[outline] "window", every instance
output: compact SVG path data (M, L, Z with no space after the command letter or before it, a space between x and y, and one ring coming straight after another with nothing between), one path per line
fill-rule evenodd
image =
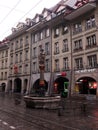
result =
M82 27L81 23L77 23L73 25L73 34L78 34L76 33L82 32Z
M62 34L68 33L68 28L65 24L63 27Z
M96 35L92 35L92 36L87 37L87 44L86 48L95 46L96 44Z
M25 45L28 45L29 43L29 38L30 37L26 36L26 40Z
M37 52L35 51L37 51L36 47L34 48L33 49L33 58L36 58L37 54Z
M42 49L42 45L40 45L38 49L38 54L40 54L40 50Z
M11 43L11 51L13 51L13 43Z
M76 70L77 69L82 69L83 67L83 59L82 58L79 58L75 59Z
M24 74L25 73L29 72L28 71L28 64L25 64Z
M54 54L58 54L59 52L59 43L57 41L54 46L56 46L54 48L55 50Z
M22 51L20 54L20 63L22 60Z
M49 71L50 70L49 65L50 67L49 63L49 59L46 59L45 64L45 71Z
M15 61L15 63L18 63L18 54L16 54Z
M92 55L87 57L88 59L88 66L91 67L96 67L97 63L97 56L96 55Z
M7 58L8 54L8 50L5 51L5 55Z
M18 49L18 44L19 44L17 40L15 44L15 49Z
M5 79L7 79L7 72L5 72Z
M34 36L34 42L37 42L38 41L38 37L36 33Z
M62 52L64 52L68 51L68 41L69 40L65 39L63 41L63 47Z
M22 73L22 66L19 66L19 73Z
M63 59L63 68L64 70L69 69L69 64L68 66L69 60L68 62L68 57L64 58Z
M8 62L7 58L5 61L5 68L7 68Z
M58 27L54 29L54 37L58 37L59 35L59 27Z
M3 72L1 72L1 80L3 80Z
M37 70L37 63L35 62L33 62L33 72L36 72Z
M20 47L23 47L23 39L20 39Z
M25 60L28 60L28 50L26 50L25 53Z
M39 39L42 40L43 38L43 32L41 31L39 35L40 35Z
M60 71L59 64L59 59L56 59L55 62L55 71Z
M48 27L45 32L45 36L48 37L50 36L50 31Z
M4 61L2 61L2 67L1 67L3 70L4 66Z
M13 64L13 56L11 54L11 59L10 64Z
M2 58L4 58L4 51L2 51Z
M74 51L79 50L83 49L82 48L82 39L80 39L75 41L74 42Z
M87 19L86 20L86 29L91 29L89 28L95 27L95 16L92 16Z
M49 42L45 43L45 54L48 55L49 53Z

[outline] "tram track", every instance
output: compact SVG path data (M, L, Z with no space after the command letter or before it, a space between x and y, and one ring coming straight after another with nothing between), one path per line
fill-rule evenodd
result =
M23 122L28 126L34 127L38 129L36 130L56 130L54 129L59 130L80 130L79 126L77 125L72 125L71 127L70 123L72 122L67 123L69 122L67 121L72 121L70 116L69 118L68 116L68 120L67 120L66 116L63 121L62 123L62 120L63 116L59 117L58 117L56 112L54 113L48 110L39 110L39 109L37 110L33 109L29 109L25 107L25 104L22 104L22 103L18 105L15 105L15 103L13 99L9 100L8 98L7 100L8 104L2 102L4 106L1 105L0 108L0 115L6 114L4 115L6 115L10 118L16 117L15 118L15 120L21 120ZM81 121L82 120L78 118L78 119L75 117L71 117L73 118L78 122L80 123ZM48 117L49 113L50 112L52 116L52 117ZM89 115L88 118L91 118ZM16 127L17 129L18 130L18 127ZM43 111L44 111L46 112L44 113ZM54 118L55 115L56 118ZM27 129L22 129L25 130ZM23 103L23 100L22 101Z
M53 130L58 128L58 130L60 129L63 130L63 129L70 130L80 130L77 128L71 127L66 125L60 124L62 123L59 124L55 121L42 118L43 117L33 115L25 114L25 115L24 117L24 113L20 112L22 113L16 111L12 109L4 109L0 108L0 113L5 113L10 117L15 117L15 119L20 120L20 119L24 122L30 124L28 125L34 126L38 128L42 128L46 130ZM17 112L17 117L15 113Z

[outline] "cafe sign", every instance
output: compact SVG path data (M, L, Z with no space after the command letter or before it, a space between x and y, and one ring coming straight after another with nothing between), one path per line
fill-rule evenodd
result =
M97 69L86 69L82 70L74 71L77 73L84 73L89 72L93 72Z

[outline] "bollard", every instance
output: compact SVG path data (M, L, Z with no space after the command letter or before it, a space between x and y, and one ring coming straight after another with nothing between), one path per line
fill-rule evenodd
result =
M61 113L61 107L59 107L58 110L58 116L59 116L63 115Z
M81 110L85 115L86 112L87 104L85 103L84 102L81 106Z

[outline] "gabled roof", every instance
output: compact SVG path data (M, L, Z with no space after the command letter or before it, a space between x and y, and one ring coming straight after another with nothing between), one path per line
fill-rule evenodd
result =
M46 11L50 13L52 13L52 10L45 8L44 8L42 12L42 14Z
M77 0L77 3L76 1L75 6L79 8L80 7L89 2L89 0Z

